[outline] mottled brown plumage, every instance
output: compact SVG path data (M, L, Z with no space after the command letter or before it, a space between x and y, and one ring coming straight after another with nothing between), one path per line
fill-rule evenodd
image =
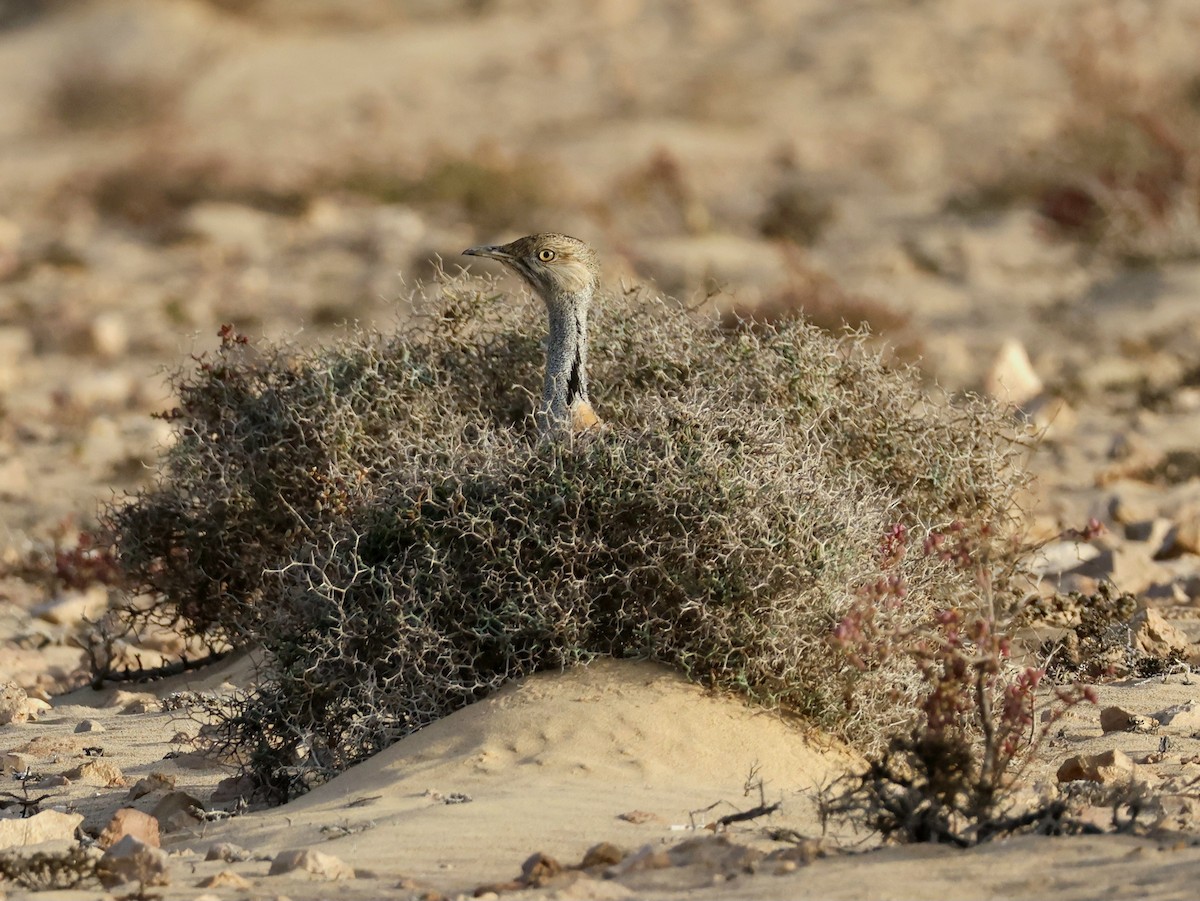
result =
M541 407L537 419L544 432L566 427L577 430L595 427L600 421L590 403L587 385L587 320L589 307L599 282L599 270L595 253L587 244L575 238L560 234L547 233L523 237L506 245L483 245L466 249L463 254L499 260L517 272L545 302L549 320L546 373Z

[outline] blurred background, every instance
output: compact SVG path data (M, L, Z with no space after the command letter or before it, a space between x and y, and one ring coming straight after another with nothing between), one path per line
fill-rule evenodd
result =
M0 543L15 555L31 537L59 534L109 492L145 484L169 427L148 414L170 405L162 372L215 345L223 322L253 335L324 341L355 320L388 329L413 283L462 264L461 248L549 229L577 235L601 250L608 290L646 280L682 302L767 318L805 312L829 328L868 325L894 353L953 390L981 389L1050 407L1060 441L1085 422L1198 408L1200 316L1200 1L1010 0L561 0L0 0ZM1108 454L1110 426L1074 445Z

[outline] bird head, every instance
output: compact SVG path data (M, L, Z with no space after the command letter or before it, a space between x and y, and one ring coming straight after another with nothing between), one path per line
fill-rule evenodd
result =
M498 260L517 272L548 304L565 295L577 296L591 293L599 284L599 271L595 252L585 243L575 238L560 234L546 233L523 237L504 245L484 245L468 248L463 254Z

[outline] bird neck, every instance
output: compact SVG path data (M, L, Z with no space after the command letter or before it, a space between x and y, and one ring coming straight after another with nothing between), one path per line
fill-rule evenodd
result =
M587 386L587 320L591 297L591 291L576 294L562 295L546 300L549 316L549 331L542 413L547 419L546 425L554 426L570 422L572 407L579 401L589 402Z

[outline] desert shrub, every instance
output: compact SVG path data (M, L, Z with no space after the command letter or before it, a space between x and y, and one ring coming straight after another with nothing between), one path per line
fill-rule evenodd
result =
M499 296L488 287L452 281L395 337L360 332L331 347L254 346L226 330L220 351L175 379L180 405L170 415L178 433L156 484L107 514L114 548L131 584L158 601L128 615L177 619L186 631L262 646L266 663L256 690L218 712L209 740L240 755L250 774L276 798L288 798L400 737L480 697L507 679L605 654L666 660L698 679L799 713L868 747L909 718L922 692L919 669L901 655L863 669L830 650L829 637L863 590L884 578L902 577L906 602L887 611L900 632L915 634L937 609L974 605L982 591L977 573L936 554L894 554L887 539L899 527L920 539L944 533L970 543L999 605L1014 600L1013 497L1022 481L1004 413L978 400L954 405L925 396L914 373L887 367L854 336L833 337L800 320L730 334L639 291L604 300L590 351L594 396L607 427L562 441L541 440L532 428L530 392L541 378L543 314L537 305Z
M21 853L21 849L0 851L0 880L8 881L31 892L48 891L60 891L78 888L83 885L94 885L97 880L97 865L101 855L100 851L73 845L61 850L39 850L32 853Z

